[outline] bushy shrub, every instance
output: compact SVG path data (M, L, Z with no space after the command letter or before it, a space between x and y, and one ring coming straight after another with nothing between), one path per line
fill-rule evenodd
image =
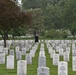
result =
M67 31L61 31L61 34L62 38L67 38L68 34Z
M50 29L52 30L45 31L44 37L47 38L55 39L62 38L67 38L68 35L66 31L60 30Z

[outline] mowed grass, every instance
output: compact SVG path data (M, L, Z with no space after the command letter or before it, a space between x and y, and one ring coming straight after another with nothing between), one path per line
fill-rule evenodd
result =
M38 61L39 54L40 48L40 43L39 45L34 58L32 60L32 64L28 64L27 67L27 75L37 75ZM45 48L46 58L46 68L47 66L50 70L50 75L58 75L58 67L53 65L53 61L51 57L50 59L50 56L48 52L48 50L46 46L46 44L44 44ZM6 69L6 65L4 64L0 64L0 75L17 75L17 66L16 55L15 58L15 68L12 70ZM68 64L68 75L76 75L76 72L73 72L72 69L72 51L70 55L70 60ZM60 61L63 61L63 57L60 57ZM23 55L22 60L25 60L25 56L24 57ZM7 60L7 59L6 58L6 60Z
M48 50L46 46L46 43L45 46L46 58L47 62L46 60L47 64L46 62L48 68L50 68L50 75L58 75L58 66L54 66L53 63L53 61L51 57L50 59L50 54L48 54ZM72 70L72 51L71 49L70 57L70 61L68 63L68 75L76 75L76 70L75 72L73 71ZM60 56L60 61L63 61L63 56Z

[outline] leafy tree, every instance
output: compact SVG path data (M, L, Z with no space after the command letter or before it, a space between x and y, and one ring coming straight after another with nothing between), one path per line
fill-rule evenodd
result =
M56 4L57 5L52 6L54 5L47 5L45 13L45 25L47 29L61 29L62 27L62 18L61 20L62 16L62 11L58 5Z
M75 37L76 33L76 22L73 22L72 25L71 32L74 37Z
M44 9L44 12L47 5L47 0L37 0L38 4L38 6L40 9L41 7L43 11Z
M64 24L66 28L70 30L73 35L74 35L75 31L76 18L76 0L68 0L65 5L64 14Z
M46 30L44 36L48 38L55 39L63 38L67 38L68 35L67 32L68 31L62 30L51 29L47 31Z
M33 9L38 8L42 8L42 10L46 10L45 9L48 4L53 4L51 5L59 4L57 3L61 0L23 0L23 8L26 9L31 9L32 8Z
M23 0L23 8L26 9L32 9L30 8L34 9L39 8L45 9L45 8L47 5L47 0Z
M11 34L13 38L13 40L15 36L25 36L26 34L27 26L25 27L20 27L12 29L11 30L10 34Z
M30 8L34 9L39 7L38 6L37 0L23 0L23 8L26 9L32 9Z
M42 11L43 9L43 16L45 17L45 21L44 25L45 23L45 27L46 29L50 28L48 29L52 28L50 29L55 28L59 28L59 29L63 27L64 25L62 27L62 24L64 24L63 20L62 16L63 18L63 13L62 13L64 9L63 10L61 6L63 6L62 3L66 4L65 3L66 0L24 0L23 3L23 7L25 8L32 9L30 8L35 9L41 8ZM32 5L35 1L35 8L32 8ZM31 7L28 7L29 6Z
M58 3L58 4L61 8L65 6L65 5L68 0L60 0Z
M43 21L44 25L44 27L46 30L50 29L48 30L53 29L59 29L62 30L60 29L67 30L69 29L71 31L72 35L76 36L75 35L75 28L74 30L75 26L74 26L76 22L76 0L24 0L23 5L24 8L30 9L33 8L31 9L36 9L40 8L43 12L44 22ZM35 23L37 22L34 22L35 20L32 22ZM36 27L38 28L37 25Z
M27 13L27 14L23 11L21 11L20 7L17 6L17 4L14 4L16 3L11 0L0 0L0 32L4 41L4 47L6 47L6 42L8 33L12 28L16 28L27 23L30 23L30 14Z
M50 0L52 5L58 4L60 0Z
M44 20L43 11L39 8L37 9L27 10L30 11L32 14L32 19L31 28L33 31L34 33L34 31L41 32L43 29L44 31Z

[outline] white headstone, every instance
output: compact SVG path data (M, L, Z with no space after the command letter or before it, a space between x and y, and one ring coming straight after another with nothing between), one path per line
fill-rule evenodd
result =
M30 50L30 53L32 57L35 57L35 54L34 50Z
M16 46L16 51L17 53L20 49L19 46Z
M53 54L55 54L55 50L52 50L50 54L50 58L53 58Z
M60 48L59 51L59 55L62 56L63 56L64 53L62 48Z
M56 46L56 52L59 52L60 47L58 46Z
M22 48L22 55L26 55L26 48Z
M42 47L41 46L40 51L44 51L44 47Z
M0 46L0 52L3 52L3 46Z
M50 75L49 68L47 67L39 67L37 70L37 75Z
M8 55L8 48L4 48L5 55Z
M64 61L69 62L69 52L64 52L64 57L63 55Z
M66 47L66 51L70 54L70 47Z
M21 60L22 59L22 55L21 51L17 51L16 54L16 60Z
M9 55L14 55L14 50L12 49L10 50L9 51Z
M72 50L75 50L76 46L75 48L75 44L72 44Z
M62 43L62 47L65 52L66 46L65 42L63 45Z
M26 58L27 64L32 64L32 58L29 52L27 55L26 53Z
M0 64L5 64L5 53L0 53Z
M27 75L27 62L24 60L21 60L17 61L17 75Z
M16 47L15 46L15 42L16 41L12 40L11 45L12 48Z
M45 52L44 51L40 51L39 54L39 56L45 56Z
M68 75L68 63L64 61L62 61L58 63L58 75Z
M49 54L50 54L53 49L54 48L50 47L48 48Z
M53 65L58 65L59 59L59 54L53 54Z
M42 67L42 66L46 67L46 57L40 56L39 55L38 63L38 67Z
M76 56L74 57L72 57L72 67L73 71L76 71Z
M72 56L76 56L76 50L72 50Z
M8 57L7 55L7 63L6 68L9 69L14 69L14 56L13 55L9 55Z

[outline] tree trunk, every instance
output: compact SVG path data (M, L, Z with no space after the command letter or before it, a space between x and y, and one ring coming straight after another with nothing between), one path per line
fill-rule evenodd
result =
M6 39L4 37L4 47L6 47Z
M8 41L8 34L6 32L6 38Z
M6 47L6 41L7 37L5 31L4 34L4 38L3 36L4 43L4 47Z

